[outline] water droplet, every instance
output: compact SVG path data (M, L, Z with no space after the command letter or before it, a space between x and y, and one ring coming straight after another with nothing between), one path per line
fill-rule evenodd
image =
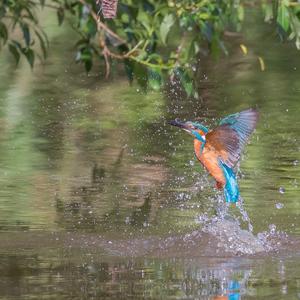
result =
M277 209L282 209L284 206L284 204L280 203L276 203L275 205Z
M280 187L279 189L279 193L284 194L285 192L285 188L284 187Z
M299 164L299 160L295 160L294 162L293 160L293 165L296 166Z
M273 234L276 232L276 225L272 224L269 225L270 233Z

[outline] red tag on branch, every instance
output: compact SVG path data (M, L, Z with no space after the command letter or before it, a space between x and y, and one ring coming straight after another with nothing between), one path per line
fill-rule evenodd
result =
M100 5L101 5L102 15L103 13L104 18L115 18L116 16L118 0L96 0L96 3Z

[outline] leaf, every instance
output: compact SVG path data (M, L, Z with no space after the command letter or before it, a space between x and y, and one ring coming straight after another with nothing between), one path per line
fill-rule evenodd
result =
M200 13L199 16L199 18L203 20L207 20L210 19L211 15L205 12L204 13Z
M43 57L46 58L47 54L47 49L46 42L40 33L36 30L35 31L37 37L38 37L41 49L42 49Z
M77 55L76 60L77 61L79 61L83 63L85 67L86 72L88 72L92 69L93 63L93 51L89 44L85 44L87 45L82 44L80 48L81 48Z
M177 78L179 78L180 81L185 92L186 92L187 96L191 96L194 90L194 86L192 80L189 75L188 75L186 71L185 71L181 68L176 68L176 69L174 72Z
M182 84L187 95L187 96L191 96L193 91L193 85L192 81L188 80L184 80L183 82L182 80Z
M64 10L61 6L60 8L58 8L57 12L57 16L59 25L63 25L62 24L64 20Z
M8 38L8 32L6 26L3 22L0 22L0 36L3 40L3 44L5 44Z
M147 32L149 35L152 34L152 27L151 20L148 14L145 12L141 10L140 10L137 17L137 21L141 23L145 28Z
M262 57L258 56L258 60L260 65L261 71L265 71L265 63Z
M147 52L145 50L141 49L138 51L138 55L136 57L137 60L141 61L147 58Z
M84 64L85 64L85 68L86 72L88 72L92 69L93 63L92 64L92 59L88 60L86 60Z
M298 36L297 36L295 44L297 49L300 50L300 37Z
M80 56L80 60L85 62L90 60L92 59L92 55L90 51L86 49L85 49L81 52Z
M262 6L262 7L264 14L265 18L264 16L264 21L266 22L270 22L273 18L273 7L272 3L264 3Z
M10 53L14 56L16 63L16 65L18 65L20 58L20 54L17 48L14 44L9 44L9 47L8 45Z
M22 47L20 43L19 42L15 40L11 40L11 42L15 47L21 51L22 51Z
M97 31L97 26L96 22L92 19L91 18L89 19L88 20L85 25L85 28L84 28L86 32L89 36L93 36L92 37L96 35Z
M148 74L148 85L152 90L159 91L162 85L162 79L161 72L157 70L149 69Z
M221 40L217 41L219 42L219 46L221 50L222 50L225 55L229 55L229 53L223 41Z
M27 13L28 14L27 18L32 22L36 24L38 23L38 19L36 15L34 10L31 10L33 9L29 6L25 6L24 9Z
M22 51L31 67L32 68L33 68L35 57L34 51L32 49L28 48L23 48Z
M130 18L128 14L124 13L121 15L121 21L124 23L129 23L130 22Z
M284 1L280 1L280 3L278 9L277 22L282 28L285 32L287 32L290 26L289 14L288 7L287 5L286 7L286 2Z
M128 59L124 59L124 66L127 77L129 81L129 83L132 83L133 79L134 69L134 62L132 62L132 61Z
M247 55L248 51L247 47L243 44L240 44L240 47L244 55Z
M26 23L22 23L21 26L23 34L24 39L27 47L31 46L30 45L30 41L31 39L30 37L30 33L28 25Z
M291 17L291 29L292 31L290 35L289 36L289 40L291 40L295 38L296 40L295 44L298 50L300 50L300 22L297 16L297 15L292 14Z
M198 42L198 41L195 40L193 44L194 48L194 50L193 50L195 54L195 55L199 53L200 51L200 46Z
M207 41L211 43L213 38L213 30L212 25L208 22L205 22L201 23L202 27L201 25L201 30L202 34L206 37Z
M243 5L239 5L237 9L238 20L241 21L245 20L244 19L244 7Z
M145 90L147 86L148 76L147 68L144 65L137 63L135 64L134 65L134 76L140 86Z
M164 17L163 21L160 26L160 33L161 39L164 45L165 44L166 44L167 37L169 32L171 28L175 22L175 20L172 14L169 14Z

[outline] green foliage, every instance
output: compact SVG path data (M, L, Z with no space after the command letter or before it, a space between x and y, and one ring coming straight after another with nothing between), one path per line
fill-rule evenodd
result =
M158 89L168 77L177 77L181 82L187 93L191 94L192 81L190 77L192 65L196 63L197 55L208 50L218 54L220 49L226 53L226 49L221 40L222 35L225 29L237 28L243 17L243 8L238 0L191 1L187 0L180 1L128 0L122 1L118 8L118 17L112 20L103 20L97 14L99 8L94 0L53 0L27 1L23 0L15 1L2 1L0 9L0 37L2 46L8 44L9 50L17 63L23 55L32 67L37 54L42 54L40 58L45 58L48 44L46 36L39 26L42 21L37 18L37 8L42 8L56 11L59 26L66 20L71 21L73 27L79 34L79 39L76 45L77 51L76 60L84 65L87 72L91 70L94 61L99 58L103 59L107 77L109 75L111 59L123 60L130 82L135 78L139 83L146 87L147 83L153 89ZM14 39L14 37L21 33L22 38ZM39 47L36 46L38 40Z
M165 16L160 26L160 37L162 41L162 43L166 45L166 42L168 34L172 26L174 25L175 21L174 16L171 14L169 14Z
M45 9L56 12L59 26L67 20L78 33L79 37L76 46L76 61L83 64L87 72L91 70L94 64L100 58L107 77L109 76L112 60L122 60L130 82L136 80L145 88L149 87L156 90L168 79L180 81L187 95L192 95L194 88L193 79L198 58L201 53L210 53L215 57L228 53L226 46L222 37L225 31L239 31L244 18L244 3L240 0L200 0L196 1L188 0L124 0L119 2L117 18L110 20L103 20L95 0L42 0L38 1L26 0L1 0L0 5L0 46L7 46L17 63L23 55L32 67L37 55L43 60L46 56L48 44L46 35L41 28L42 20L38 18L39 9ZM300 5L297 1L283 0L272 1L262 0L262 6L266 21L276 21L281 38L296 39L296 47L300 48Z
M265 21L269 22L275 20L278 27L278 32L283 41L285 39L291 40L295 40L296 47L300 50L300 2L291 0L278 0L270 2L271 1L264 0L262 2L262 6L265 17Z
M222 36L225 29L231 30L236 29L240 23L243 16L242 7L238 1L191 1L187 0L183 1L131 1L123 1L119 8L118 13L120 17L111 22L113 29L126 41L125 46L126 46L125 55L127 50L131 54L129 57L133 62L131 73L135 74L136 64L144 65L148 72L155 74L159 73L159 76L147 76L150 87L156 88L168 78L175 78L181 81L183 87L188 95L192 94L193 86L193 69L197 63L197 59L200 53L212 52L219 56L220 50L227 54L227 50L222 41ZM108 38L108 47L113 46Z
M280 1L278 6L277 17L277 22L286 33L288 31L290 26L289 17L289 10L288 12L289 1L285 1Z
M13 56L17 64L19 62L21 55L25 57L31 67L33 67L36 55L41 55L36 50L35 44L38 40L43 56L45 58L48 45L47 37L39 25L39 22L36 11L39 4L44 6L44 1L40 1L40 2L20 0L18 1L14 0L6 1L2 0L0 3L0 45L5 46L7 45L10 52Z

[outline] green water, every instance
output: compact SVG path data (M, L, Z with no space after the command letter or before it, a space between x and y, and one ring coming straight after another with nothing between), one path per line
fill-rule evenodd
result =
M121 69L116 70L112 81L104 81L96 68L88 77L73 60L72 35L64 28L59 30L49 21L48 29L52 45L46 64L38 64L32 72L24 62L15 70L8 55L2 53L0 78L0 299L300 299L300 253L299 249L300 223L299 185L300 181L300 103L300 54L292 44L280 44L272 30L253 17L245 26L244 37L235 40L231 56L217 63L202 59L199 68L199 99L186 99L177 91L177 87L169 87L165 93L152 92L145 94L136 86L129 87ZM216 235L202 231L201 218L215 216L218 198L213 182L194 158L191 138L166 123L173 118L200 120L213 127L222 116L256 106L260 112L260 121L240 164L240 186L243 199L256 235L276 226L276 231L284 231L289 237L276 236L277 251L250 255L227 251ZM245 44L250 51L245 57L238 48L239 42ZM263 56L267 69L261 72L257 56Z

